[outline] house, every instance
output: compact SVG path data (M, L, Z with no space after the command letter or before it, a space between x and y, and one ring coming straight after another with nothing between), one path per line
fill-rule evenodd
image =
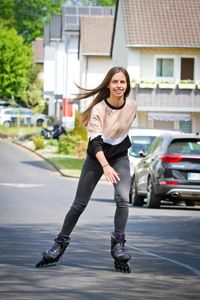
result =
M72 128L74 124L74 111L77 106L68 103L71 99L78 91L75 83L79 85L81 80L80 75L80 61L78 57L79 45L79 36L80 16L84 15L99 16L103 15L108 16L113 16L115 12L115 7L71 6L64 4L62 8L62 15L52 15L49 24L45 24L44 33L44 97L48 99L49 103L49 115L54 116L56 123L62 121L65 127Z
M111 51L113 65L121 65L127 68L132 82L132 87L131 96L136 100L138 107L137 117L134 126L157 128L169 128L180 129L186 132L200 132L200 31L199 27L200 5L200 0L194 0L118 0L117 3Z
M80 28L79 47L80 69L80 84L81 86L89 89L94 88L104 79L106 73L112 66L112 60L110 56L111 45L113 28L114 22L114 16L93 16L89 15L87 16L80 16ZM88 105L88 99L80 101L80 110L85 109Z

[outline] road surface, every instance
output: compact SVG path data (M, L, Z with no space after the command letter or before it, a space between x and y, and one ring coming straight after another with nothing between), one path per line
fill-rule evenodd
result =
M113 229L113 218L115 205L112 199L113 193L113 185L103 182L99 183L86 210L82 215L72 235L71 242L60 264L52 267L36 269L34 266L41 257L41 252L50 247L55 236L59 232L66 212L73 200L78 180L63 177L48 164L33 153L6 141L0 140L0 283L0 299L56 299L90 300L131 299L141 300L152 299L172 300L199 299L200 291L200 207L191 208L168 206L163 206L159 209L135 208L130 205L129 221L127 227L127 244L133 258L131 261L132 273L126 274L115 271L110 253L110 233Z

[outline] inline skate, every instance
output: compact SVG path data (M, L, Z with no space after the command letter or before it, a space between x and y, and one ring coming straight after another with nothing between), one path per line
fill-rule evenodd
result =
M48 250L44 251L42 255L43 255L42 260L38 262L35 266L36 268L44 266L58 262L61 256L64 254L65 250L69 244L70 240L70 238L66 238L60 237L59 235L55 238L54 242L55 242L52 247Z
M126 240L125 239L125 235L123 234L119 234L111 233L111 254L114 259L114 266L116 270L122 272L126 273L130 273L131 271L130 264L127 262L131 259L131 255L127 252L127 250L124 245L125 245Z

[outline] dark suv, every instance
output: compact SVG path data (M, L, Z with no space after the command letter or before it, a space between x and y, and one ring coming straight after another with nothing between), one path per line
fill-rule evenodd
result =
M132 193L133 205L138 206L142 206L146 197L147 201L147 206L151 208L159 208L160 206L161 200L170 200L175 203L179 201L185 201L186 205L194 206L196 201L200 201L200 136L181 134L163 133L154 140L146 153L134 170L133 188Z

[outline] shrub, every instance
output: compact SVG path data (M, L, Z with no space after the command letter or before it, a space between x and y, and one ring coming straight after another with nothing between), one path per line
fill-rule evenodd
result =
M54 124L54 117L53 116L49 116L49 123L50 125Z
M83 126L80 126L80 122L79 118L80 114L77 110L75 113L75 126L73 131L72 132L73 135L75 136L79 136L83 139L81 140L87 141L88 139L87 127Z
M49 139L48 139L45 144L47 145L45 146L58 146L58 140L56 139L51 139L53 138Z
M75 136L68 134L65 136L60 136L59 138L58 149L58 153L60 153L70 155L75 155L75 148L76 144L77 144L81 141L81 137L79 136Z
M31 139L34 143L35 147L35 150L44 149L44 139L43 137L39 135L34 135L36 136L32 136Z
M76 144L75 147L75 155L79 157L80 158L85 158L86 156L87 149L87 145L88 143L86 141L82 140Z

